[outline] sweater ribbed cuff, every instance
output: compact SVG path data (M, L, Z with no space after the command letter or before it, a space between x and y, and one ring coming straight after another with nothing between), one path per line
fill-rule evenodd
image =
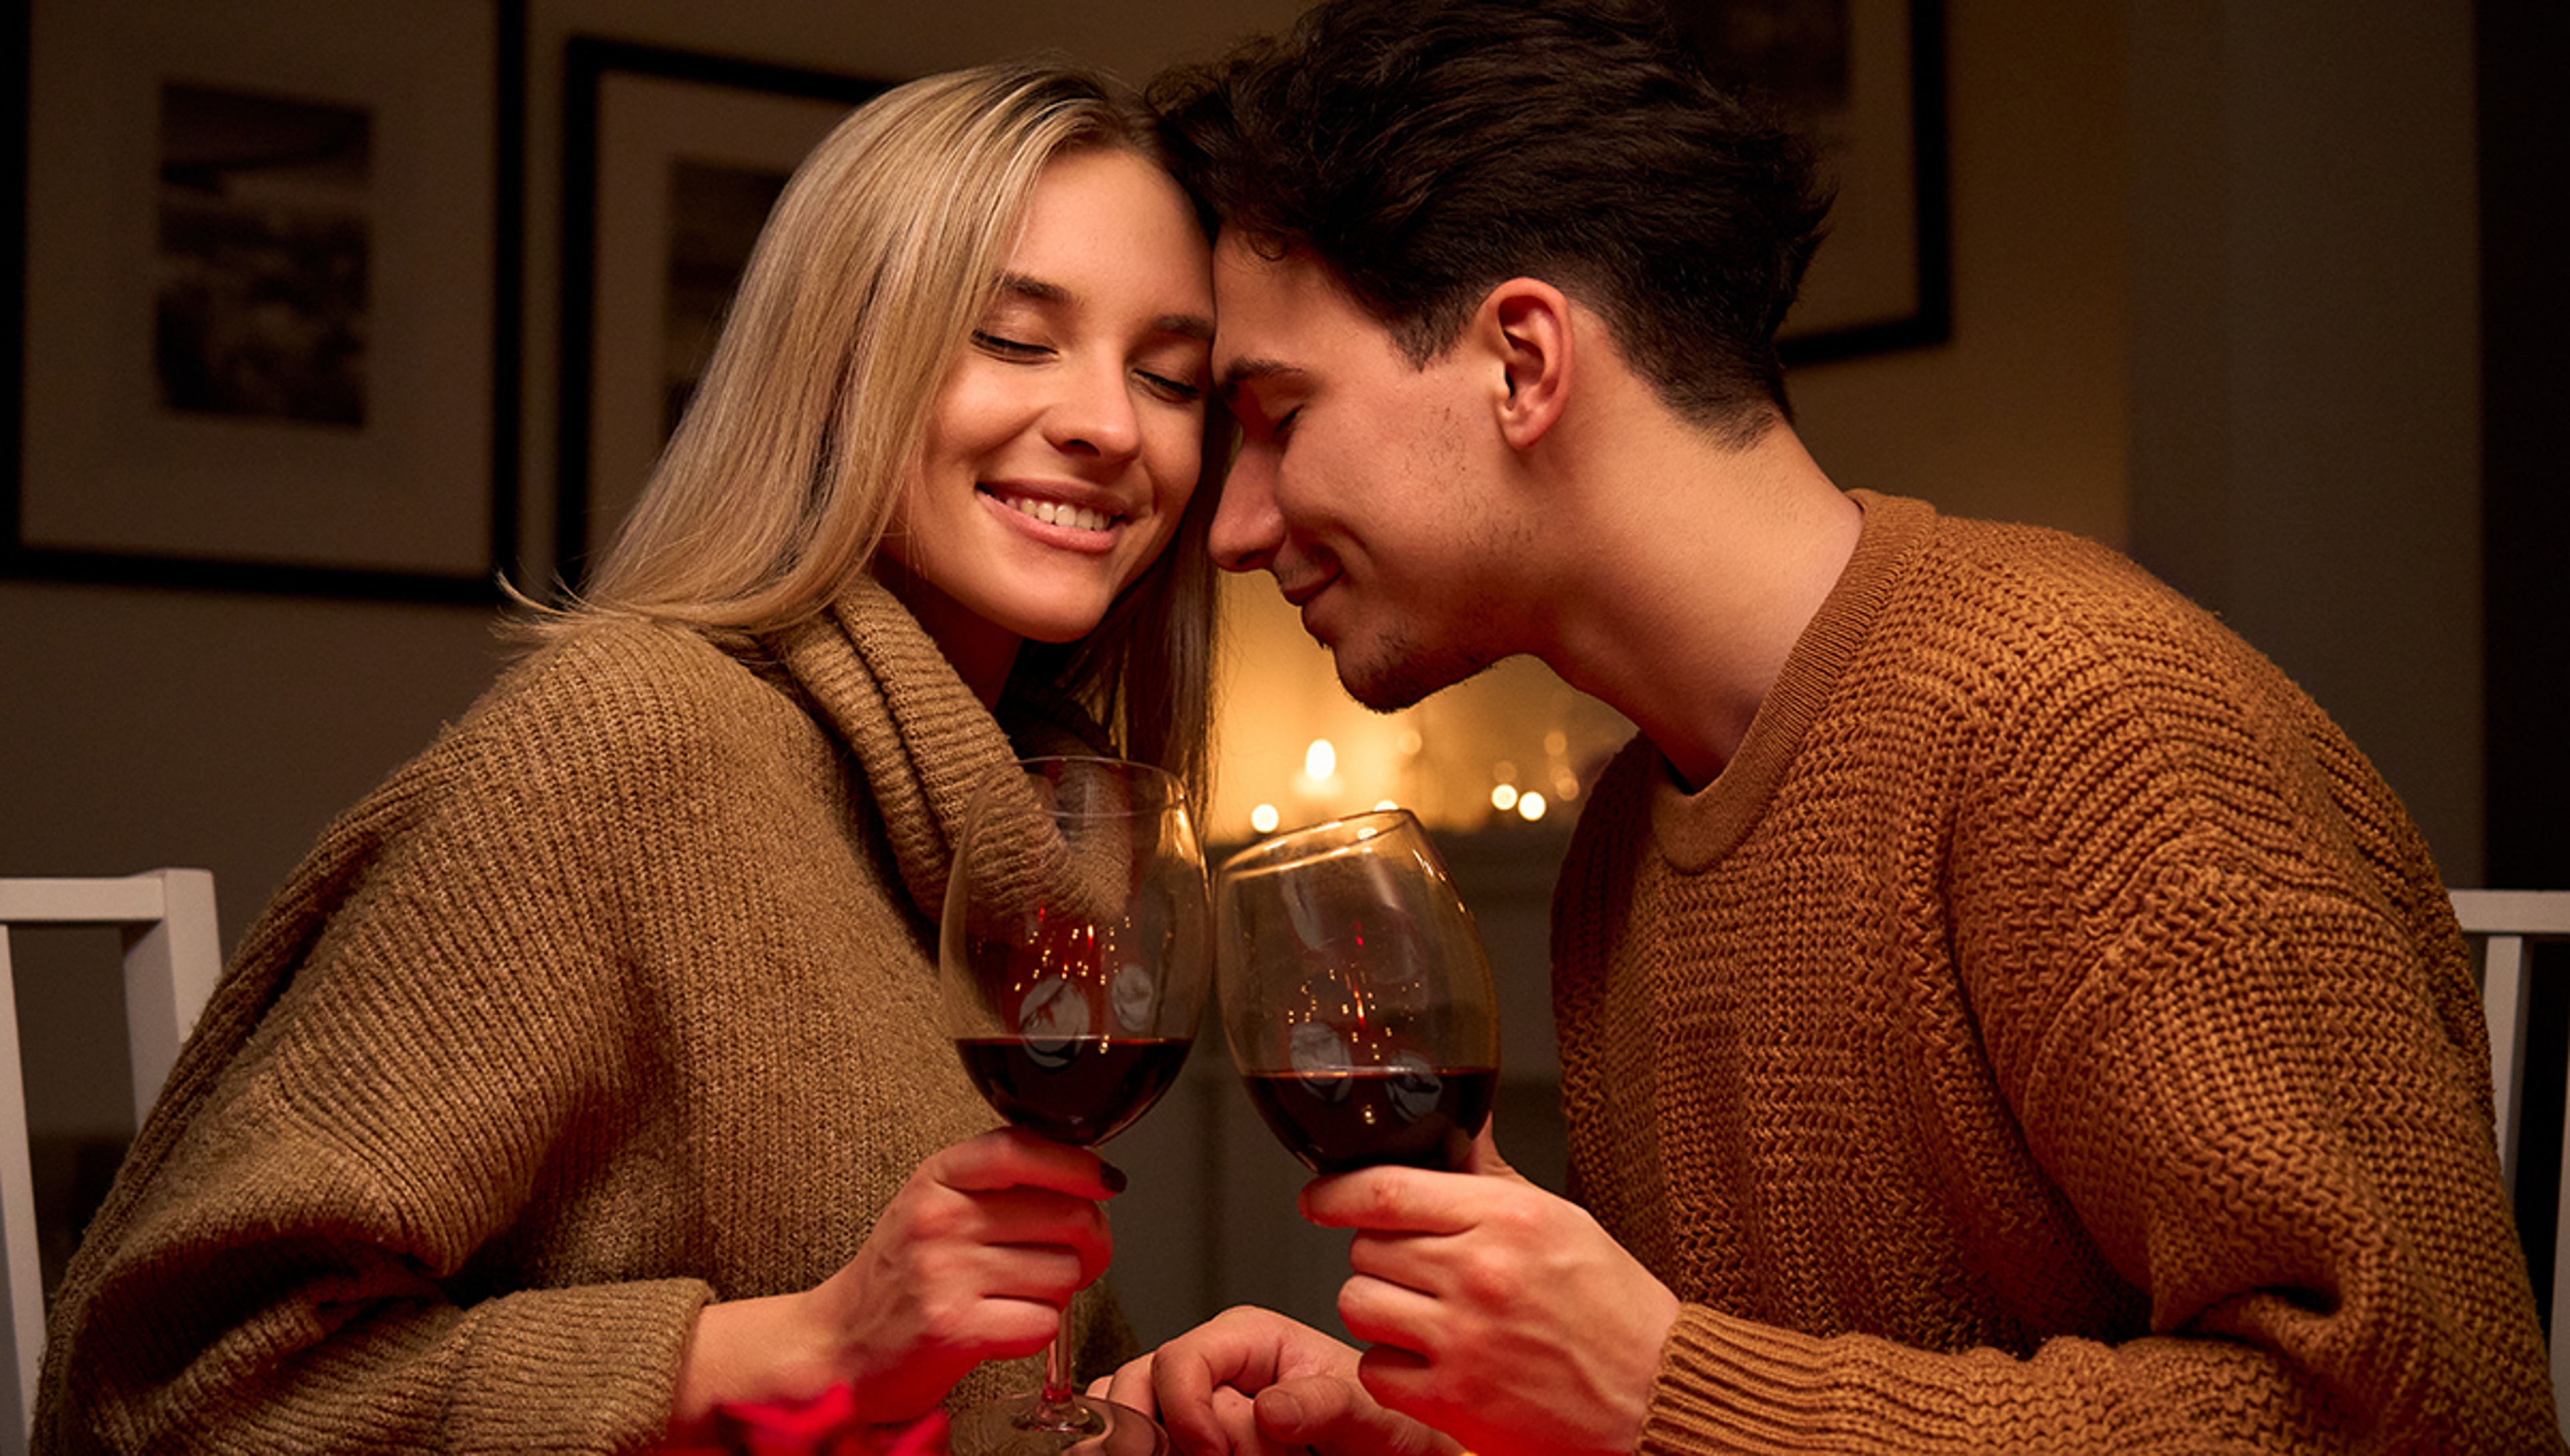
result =
M606 1451L638 1448L657 1440L667 1428L681 1359L710 1289L699 1279L667 1279L518 1293L495 1299L475 1311L477 1328L451 1399L446 1427L451 1450L477 1452Z
M1711 1451L1799 1452L1828 1449L1829 1375L1820 1342L1792 1332L1736 1319L1700 1305L1684 1305L1666 1340L1639 1451L1649 1456L1688 1456Z

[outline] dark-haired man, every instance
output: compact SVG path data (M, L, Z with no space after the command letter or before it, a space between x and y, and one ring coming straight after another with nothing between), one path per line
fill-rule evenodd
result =
M1527 652L1640 727L1584 809L1555 903L1554 986L1577 1207L1509 1176L1486 1139L1462 1174L1382 1168L1315 1182L1304 1212L1356 1234L1340 1307L1365 1356L1273 1315L1235 1311L1117 1375L1117 1394L1156 1406L1190 1449L1672 1451L2559 1450L2538 1328L2492 1151L2486 1039L2462 944L2421 839L2357 750L2263 656L2116 554L2053 533L1943 519L1924 504L1838 489L1797 440L1773 343L1822 220L1803 148L1715 89L1657 19L1601 0L1336 0L1272 45L1158 88L1181 177L1218 219L1216 371L1244 431L1212 537L1223 565L1270 571L1358 699L1388 709Z

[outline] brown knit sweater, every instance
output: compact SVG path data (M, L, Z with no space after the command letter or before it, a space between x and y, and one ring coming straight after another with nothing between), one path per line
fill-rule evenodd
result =
M76 1259L53 1312L39 1406L40 1450L608 1452L652 1442L666 1423L683 1344L702 1301L809 1288L854 1256L882 1207L926 1155L998 1122L965 1079L934 1011L933 925L968 777L1013 755L1011 743L907 613L869 582L821 621L735 655L674 626L618 625L592 631L521 664L423 755L333 827L245 939ZM1033 1387L1032 1371L985 1369L964 1394Z
M2561 1450L2524 1267L2495 1168L2486 1036L2464 948L2420 836L2356 750L2272 663L2115 553L2052 533L1939 519L1924 504L1866 496L1863 541L1731 765L1693 796L1639 740L1613 764L1581 819L1555 907L1556 1003L1577 1190L1602 1223L1687 1302L1665 1347L1644 1452L2398 1451L2519 1453Z

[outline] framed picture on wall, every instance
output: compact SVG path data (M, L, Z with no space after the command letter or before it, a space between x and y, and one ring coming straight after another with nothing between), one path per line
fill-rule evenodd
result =
M23 375L15 392L18 456L0 570L61 579L467 601L496 600L495 573L515 566L515 263L523 8L516 0L372 0L359 7L328 0L36 0L29 13Z
M1761 93L1806 128L1819 144L1824 173L1837 189L1827 236L1807 274L1803 293L1779 338L1788 364L1803 364L1945 341L1950 332L1950 268L1946 182L1942 20L1940 0L1670 0L1670 8L1718 77Z
M639 495L696 380L755 238L792 169L850 110L889 85L879 80L588 37L573 37L566 45L558 470L557 572L564 583L578 583L588 554L606 541Z

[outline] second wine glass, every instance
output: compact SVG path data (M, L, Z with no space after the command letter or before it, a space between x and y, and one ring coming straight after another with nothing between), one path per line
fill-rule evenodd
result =
M1497 1095L1499 1035L1495 988L1484 945L1423 825L1407 811L1393 808L1276 835L1228 858L1216 877L1216 965L1226 1036L1251 1099L1283 1144L1315 1172L1333 1173L1385 1162L1444 1169L1460 1168Z
M1180 783L1155 767L1109 759L1064 757L1027 760L994 773L978 786L953 866L941 926L940 975L946 1026L973 1081L1003 1118L1040 1135L1083 1147L1101 1142L1141 1116L1176 1079L1192 1044L1210 979L1205 870ZM1106 1456L1139 1456L1168 1449L1161 1431L1138 1412L1073 1393L1066 1322L1048 1353L1044 1389L1038 1397L962 1413L952 1435L958 1456L1017 1456L1076 1449Z

